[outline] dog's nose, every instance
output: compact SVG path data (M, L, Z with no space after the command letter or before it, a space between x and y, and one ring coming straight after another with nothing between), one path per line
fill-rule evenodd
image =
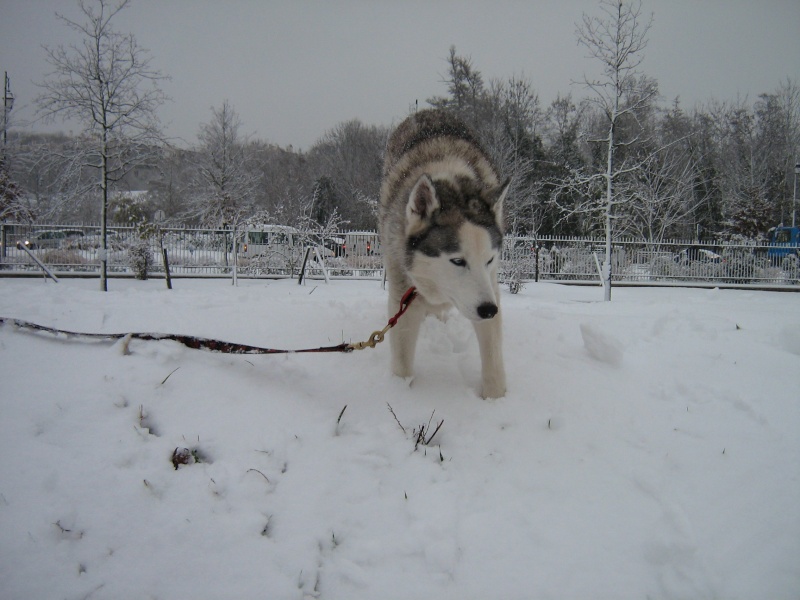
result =
M489 319L494 317L498 313L498 308L495 304L486 302L482 304L477 308L477 312L480 318L485 319Z

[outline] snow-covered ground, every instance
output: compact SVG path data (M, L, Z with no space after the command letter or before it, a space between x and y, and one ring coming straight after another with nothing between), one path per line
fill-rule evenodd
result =
M800 404L797 391L800 362L800 296L790 293L692 289L615 289L613 303L602 303L600 289L539 283L503 298L509 395L498 401L480 400L477 346L470 325L458 315L424 324L413 385L388 375L388 344L350 355L237 356L194 351L172 342L131 342L128 356L113 344L61 340L4 327L0 331L0 591L1 598L406 599L798 598L800 594ZM364 340L386 320L385 294L377 282L335 282L299 286L294 282L176 280L173 292L160 281L111 280L108 294L99 293L97 281L0 280L0 314L67 329L98 332L153 331L190 334L264 346L297 348ZM424 424L430 434L444 420L432 443L415 448L414 431ZM175 467L172 454L185 448L200 461Z

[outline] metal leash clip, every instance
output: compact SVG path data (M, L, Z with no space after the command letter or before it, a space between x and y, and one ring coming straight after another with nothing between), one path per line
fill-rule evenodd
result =
M397 314L390 318L386 326L381 330L374 331L367 341L350 344L349 348L353 350L362 350L366 348L373 348L378 344L384 341L385 335L397 322L400 316L404 314L417 294L415 288L411 287L406 292L400 302L400 309Z

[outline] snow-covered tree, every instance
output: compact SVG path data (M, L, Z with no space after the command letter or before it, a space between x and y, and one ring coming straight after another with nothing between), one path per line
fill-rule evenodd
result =
M212 108L212 120L201 126L198 138L200 144L194 156L194 167L191 185L189 216L206 226L218 228L237 227L240 222L254 212L253 201L258 182L258 174L250 167L247 138L240 133L242 123L238 114L226 99L220 108Z
M621 205L621 233L653 243L661 242L668 237L674 237L682 224L693 215L695 210L704 199L696 194L698 172L696 164L686 150L685 144L677 143L667 144L651 154L618 186L618 192L624 194L627 199L626 203Z
M24 200L22 192L16 182L12 180L9 174L5 168L3 162L0 162L0 221L12 220L17 221L32 221L33 214L30 208Z
M546 204L541 201L541 192L543 185L544 150L540 134L543 118L538 96L530 80L523 77L513 76L506 80L493 80L483 102L486 115L478 131L482 143L500 171L510 182L504 203L508 231L513 235L533 235L539 232L545 219Z
M579 147L579 141L581 117L581 109L574 103L571 93L564 96L559 94L547 109L545 113L544 136L547 141L551 159L557 164L572 169L581 164L583 159Z
M311 194L315 201L315 218L320 222L326 221L335 208L341 217L360 229L376 229L377 204L382 174L383 153L389 131L387 127L369 126L356 119L338 124L327 132L308 152L308 170L314 177Z
M789 79L779 85L777 89L770 93L761 94L753 107L757 125L756 144L756 152L764 158L765 199L771 206L769 227L782 222L789 223L793 201L794 165L800 157L800 85Z
M40 85L43 91L36 99L39 114L46 120L60 119L77 121L83 128L87 142L76 159L81 169L88 168L96 170L101 200L101 290L107 291L107 216L110 187L133 168L150 161L162 142L156 111L167 99L157 83L166 77L152 67L149 53L139 46L133 34L117 32L112 26L112 19L129 4L129 0L113 4L105 0L78 0L84 22L77 22L57 13L58 18L81 37L81 43L68 46L46 47L47 60L53 70Z
M459 117L476 130L480 128L483 116L485 112L485 94L484 81L481 73L473 66L472 59L467 56L460 56L454 45L449 48L448 65L448 72L444 81L448 90L448 96L442 97L434 97L427 100L428 104L436 108L446 109L455 112Z
M657 83L640 72L639 68L643 60L652 19L645 19L642 15L641 1L631 2L623 0L602 0L600 4L602 16L584 16L575 33L579 44L585 46L590 56L601 66L601 74L595 77L585 76L581 83L591 92L590 100L604 120L603 135L589 141L597 144L604 152L604 165L595 171L578 170L567 184L560 187L561 193L565 190L584 188L588 199L579 209L588 212L602 211L605 236L605 255L601 271L605 300L611 300L611 254L617 205L630 200L617 192L617 185L622 178L640 167L642 161L635 156L627 161L623 151L641 141L641 114L646 113L658 95ZM602 196L596 195L602 186Z

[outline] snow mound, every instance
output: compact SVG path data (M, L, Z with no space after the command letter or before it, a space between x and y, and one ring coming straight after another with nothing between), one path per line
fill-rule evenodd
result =
M621 366L623 358L623 344L611 334L602 330L595 325L588 323L580 323L580 329L586 351L595 360L615 366Z

